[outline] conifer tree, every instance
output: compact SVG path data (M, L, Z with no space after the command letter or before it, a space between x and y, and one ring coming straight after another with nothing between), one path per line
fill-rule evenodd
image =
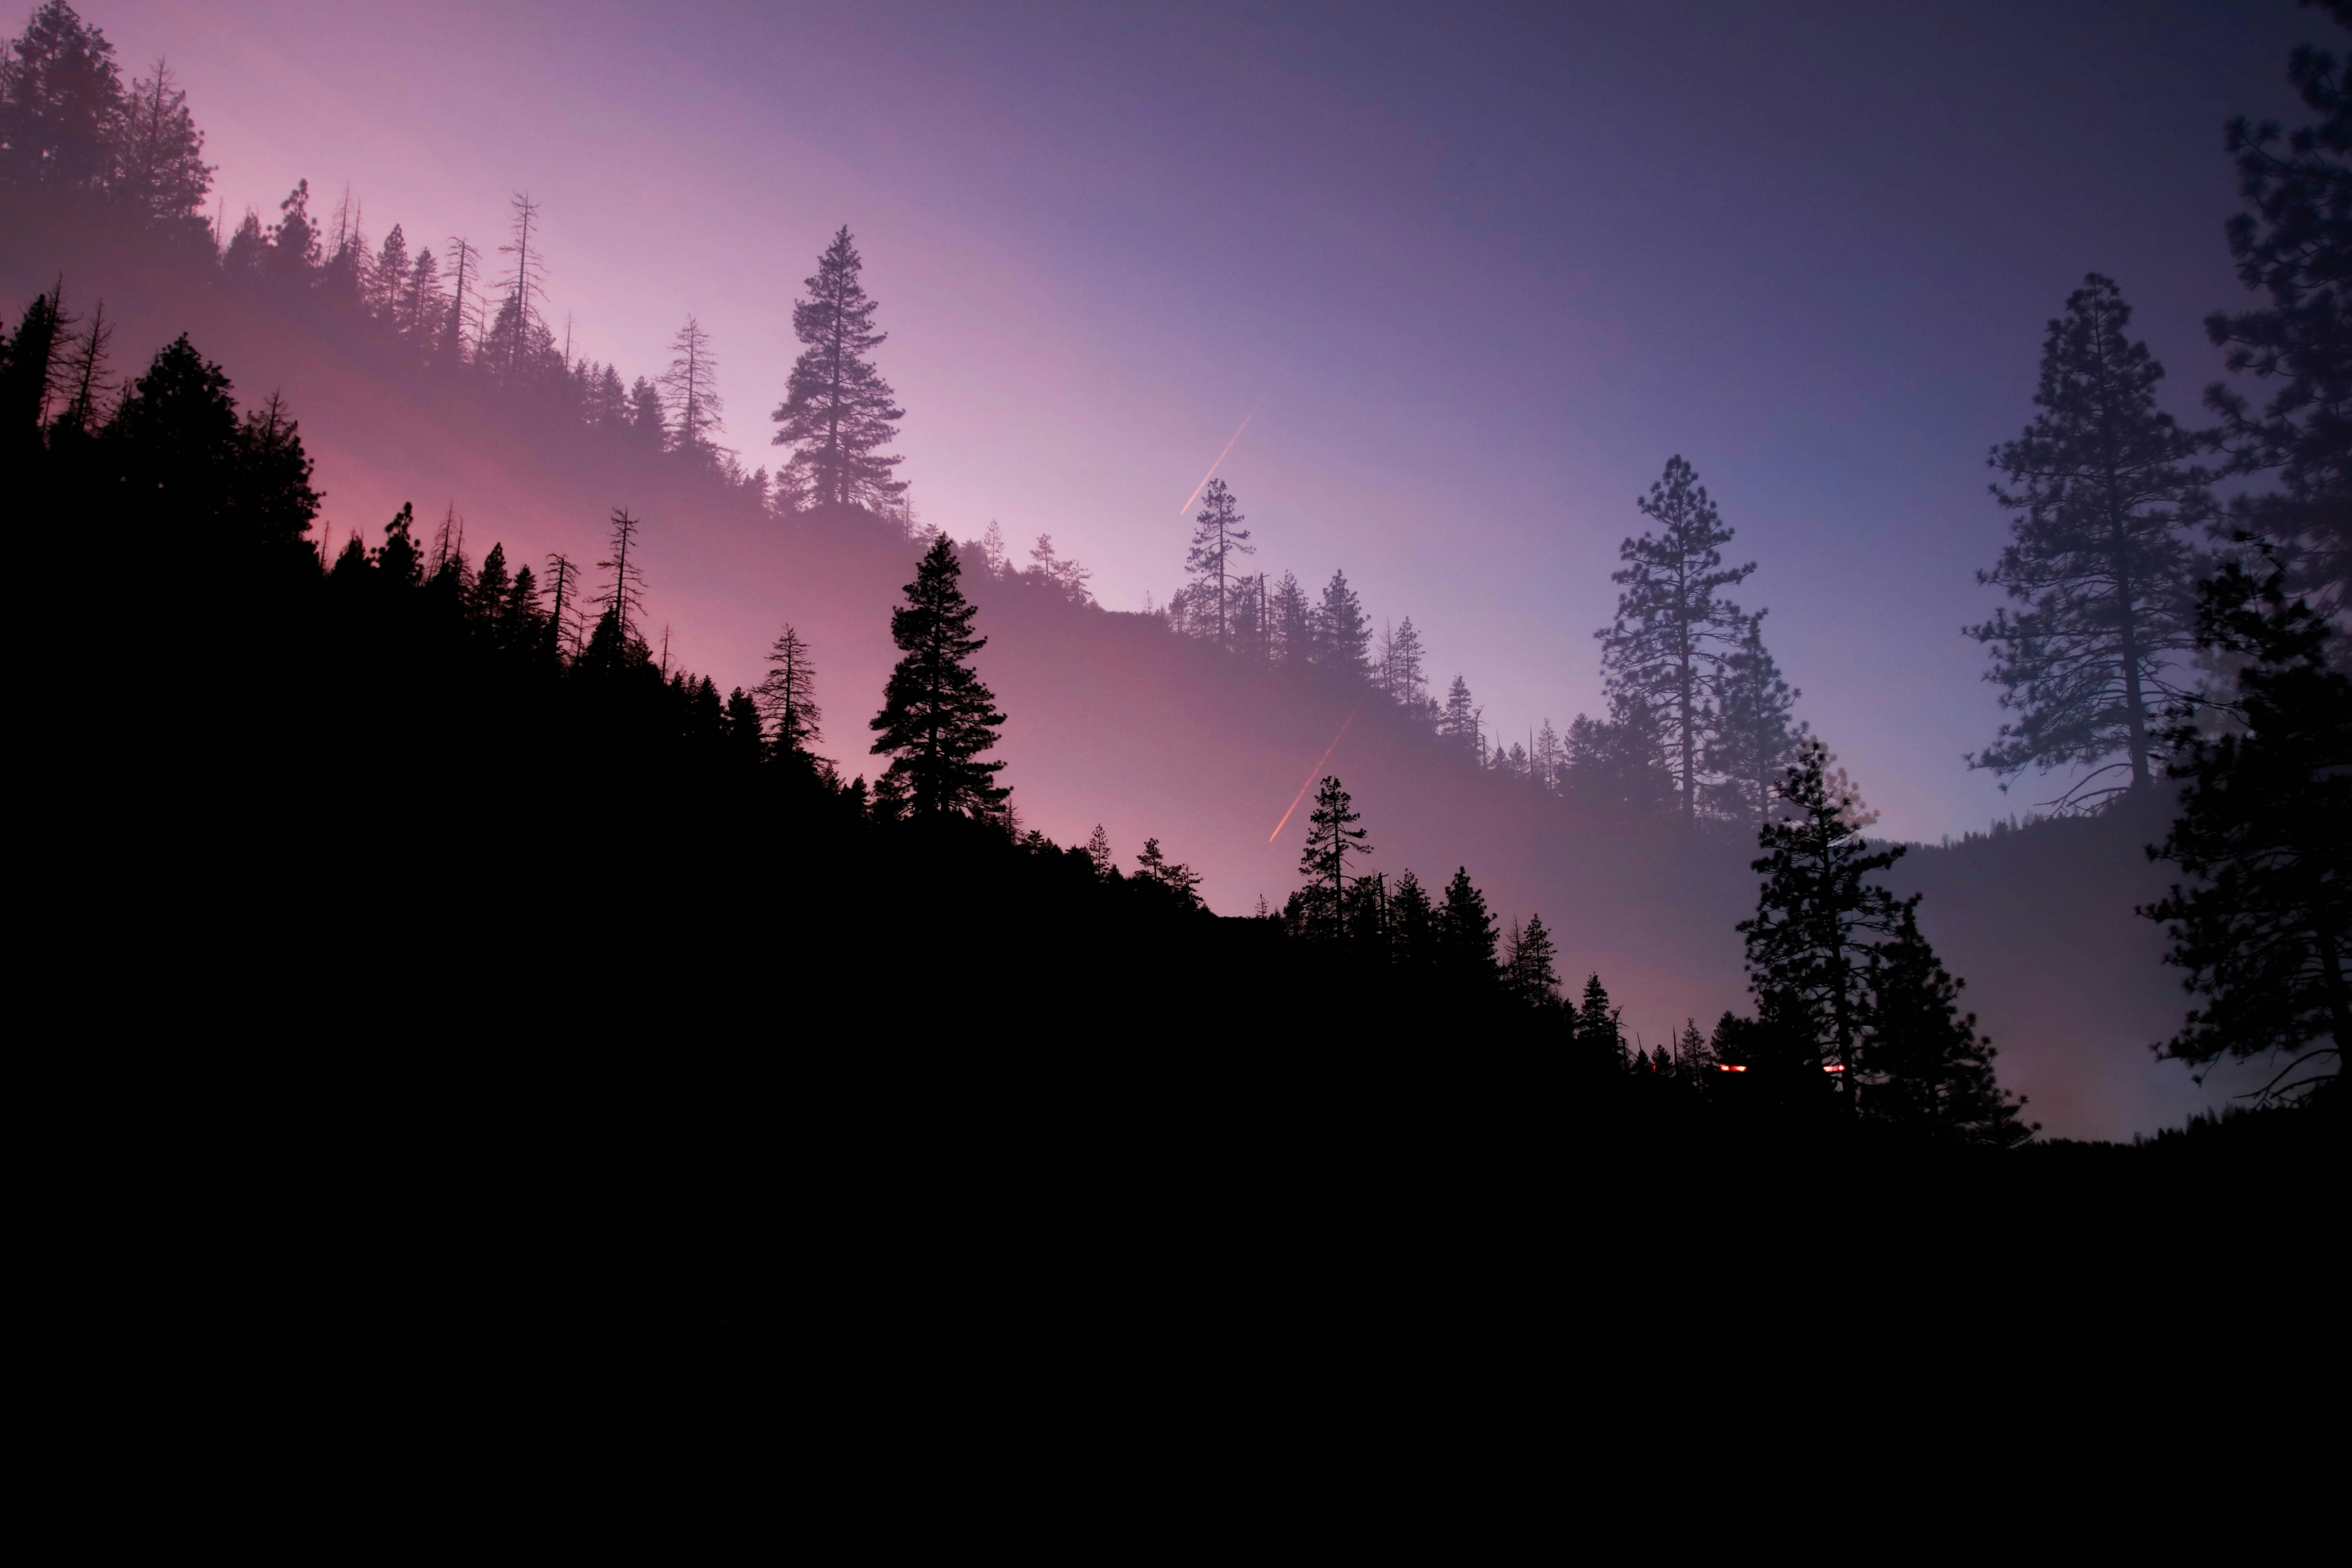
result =
M115 121L114 195L151 222L184 235L203 223L201 216L215 169L202 161L204 138L186 105L186 97L163 59L158 59L152 77L136 81Z
M1959 1015L1957 1002L1963 983L1948 973L1916 927L1915 899L1901 904L1891 938L1871 949L1866 958L1867 1027L1859 1055L1858 1103L1865 1119L1929 1142L2007 1148L2030 1138L2036 1129L2018 1120L2022 1100L2011 1100L1999 1088L1992 1064L1996 1050L1977 1030L1975 1015Z
M67 0L44 0L12 46L0 47L0 179L9 184L60 189L98 189L111 174L113 132L122 95L112 46L101 30L84 23Z
M1695 819L1699 802L1715 683L1727 658L1742 639L1747 622L1738 608L1717 591L1738 584L1755 570L1754 563L1725 569L1719 547L1734 538L1691 466L1677 454L1638 507L1660 530L1621 543L1622 568L1612 575L1622 590L1613 624L1595 634L1603 643L1603 672L1611 696L1646 711L1661 741L1661 753L1685 822Z
M616 647L625 650L642 642L637 625L643 613L642 595L643 568L629 558L644 521L630 514L625 508L616 508L610 516L609 556L595 564L612 574L606 588L592 601L604 607L601 621L610 621Z
M1273 591L1270 608L1272 626L1280 662L1294 667L1313 664L1317 658L1317 630L1312 606L1294 575L1286 571Z
M1580 1049L1592 1064L1620 1070L1627 1065L1620 1022L1621 1009L1614 1007L1597 973L1589 976L1576 1016L1575 1035Z
M1440 971L1456 985L1483 985L1497 979L1496 954L1498 933L1483 895L1467 878L1466 868L1460 868L1447 885L1443 902L1436 913L1435 942Z
M545 299L543 259L535 247L539 206L524 194L516 193L509 198L512 216L510 239L498 249L514 259L500 283L505 294L489 356L506 378L512 382L522 374L526 356L548 333L538 307Z
M1762 613L1750 617L1738 649L1726 660L1717 689L1719 707L1707 753L1707 769L1714 776L1709 795L1720 816L1760 827L1768 817L1775 788L1793 757L1807 725L1793 720L1793 702L1802 693L1788 686L1761 637Z
M1425 652L1421 637L1409 615L1391 632L1383 635L1380 661L1381 687L1392 700L1410 710L1418 710L1427 697L1427 679L1424 667Z
M1474 705L1471 693L1465 679L1457 674L1451 686L1437 725L1438 735L1450 748L1465 756L1474 756L1478 749L1481 709Z
M2150 742L2162 700L2175 693L2166 670L2192 647L2194 555L2183 536L2183 519L2199 505L2205 475L2188 462L2199 442L2155 405L2155 385L2164 374L2145 345L2125 336L2131 312L2113 280L2093 273L2067 300L2065 316L2050 322L2034 402L2041 410L2020 438L1997 447L1989 460L2014 489L1991 488L2000 504L2020 513L1999 564L1978 581L2000 586L2025 607L2013 616L2005 608L1967 633L1990 647L1994 664L1986 678L2002 688L2001 706L2017 716L1971 763L2007 779L2027 768L2091 767L2065 798L2089 799L2147 786L2151 779ZM2093 786L2111 765L2127 771L2124 786Z
M1854 826L1862 804L1849 793L1832 790L1827 775L1830 757L1819 739L1808 739L1780 789L1782 820L1766 823L1759 834L1765 854L1752 868L1765 876L1756 915L1737 927L1746 939L1750 984L1762 1014L1801 1034L1825 1068L1840 1073L1850 1110L1859 1089L1858 1052L1869 1010L1869 962L1875 946L1895 931L1910 906L1869 879L1902 858L1906 846L1872 849Z
M716 465L717 448L714 436L724 410L715 389L716 366L708 334L690 315L673 341L671 363L660 379L670 425L672 449L698 463Z
M807 643L787 624L773 643L767 660L772 669L757 688L757 697L772 734L773 752L780 758L808 755L821 737L822 714L814 697L814 672Z
M367 306L371 313L387 324L398 328L410 278L410 263L403 227L396 223L388 234L370 270Z
M1349 877L1348 867L1349 858L1368 855L1372 847L1367 843L1369 830L1350 826L1361 817L1350 809L1351 798L1335 776L1328 776L1319 784L1299 867L1313 890L1312 900L1328 933L1335 939L1341 935Z
M308 213L309 185L304 178L280 204L280 219L270 228L263 266L267 276L282 289L297 291L310 288L320 262L321 242L319 228Z
M967 662L987 643L970 630L976 610L963 596L958 582L962 568L950 540L941 532L922 558L915 581L905 586L906 603L892 612L891 635L903 655L888 678L883 708L869 725L878 735L871 752L893 757L880 782L902 795L917 816L992 816L1012 792L992 781L1004 763L977 759L996 744L1004 716L993 708L993 696Z
M1316 620L1318 638L1317 663L1352 682L1369 679L1371 673L1370 625L1359 597L1349 585L1342 572L1336 571L1323 592Z
M635 380L629 394L629 430L639 450L655 453L662 451L667 441L667 413L660 390L641 375Z
M799 487L819 503L886 510L904 494L906 484L891 476L900 458L879 451L894 438L905 411L895 405L895 395L867 356L887 338L872 325L877 304L866 294L858 277L863 265L845 224L819 259L817 273L804 281L809 296L794 303L793 331L804 348L792 369L785 398L772 416L780 426L772 444L794 448L788 467Z
M1557 1000L1559 979L1556 965L1556 946L1539 914L1534 914L1523 927L1515 922L1511 931L1505 966L1512 992L1528 1004L1548 1004Z
M1218 647L1233 647L1233 600L1236 575L1232 569L1236 556L1255 553L1248 531L1238 526L1245 520L1238 510L1236 500L1223 479L1211 479L1203 491L1186 566L1198 584L1204 605L1213 606L1212 634Z
M1202 877L1184 864L1169 860L1156 837L1149 837L1139 858L1139 877L1169 889L1188 904L1197 907L1202 903L1196 890Z
M567 648L576 656L580 647L579 569L562 553L551 553L547 560L553 584L548 631L551 646L560 650Z
M2228 243L2243 286L2267 298L2260 309L2210 315L2206 329L2233 373L2249 374L2271 390L2258 407L2221 383L2209 387L2205 401L2223 417L2235 473L2275 470L2278 483L2232 504L2235 522L2271 542L2288 572L2287 587L2325 615L2340 614L2352 592L2352 79L2335 54L2306 45L2293 54L2288 77L2314 119L2286 133L2275 123L2233 119L2226 134L2247 207L2227 224ZM2352 3L2319 0L2338 25L2352 28Z
M0 428L8 441L37 444L48 420L51 400L60 388L64 374L64 357L59 351L66 339L66 321L58 308L59 289L35 298L8 342L5 365L0 365Z
M2352 683L2328 657L2330 621L2288 593L2290 579L2275 547L2265 547L2262 578L2233 562L2200 591L2199 632L2205 647L2242 663L2221 733L2201 734L2195 710L2185 707L2175 715L2173 776L2186 781L2179 817L2151 858L2172 861L2190 880L2140 913L2168 925L2168 962L2185 971L2184 987L2205 999L2161 1051L2201 1074L2219 1059L2286 1058L2264 1092L2296 1096L2315 1089L2310 1063L2335 1058L2329 1092L2336 1094L2352 1031Z
M1086 845L1086 852L1098 876L1108 877L1117 863L1103 824L1097 823Z
M1436 909L1418 877L1409 868L1401 876L1389 905L1390 950L1394 963L1410 970L1428 970L1438 962L1438 918Z

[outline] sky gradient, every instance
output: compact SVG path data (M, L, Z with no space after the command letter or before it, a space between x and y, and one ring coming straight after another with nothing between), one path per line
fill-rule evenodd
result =
M552 314L582 353L651 375L689 311L715 337L730 444L760 464L792 357L791 305L833 229L851 226L891 340L877 356L908 411L900 448L921 520L970 538L996 518L1021 547L1040 531L1092 566L1105 604L1132 609L1178 585L1189 525L1177 508L1247 412L1261 409L1224 464L1268 568L1317 585L1342 566L1377 620L1414 617L1439 684L1462 672L1504 739L1601 707L1594 630L1611 616L1617 542L1642 525L1633 501L1675 452L1694 462L1759 571L1745 589L1802 702L1896 837L1937 838L2056 793L2029 777L2007 796L1960 763L1999 723L1983 650L1958 632L2000 601L1973 581L2005 537L1983 457L2027 420L2043 324L2091 268L2117 278L2169 377L2164 402L2186 418L2220 367L2200 318L2241 300L2221 235L2235 197L2221 126L2231 112L2291 117L2285 53L2334 29L2289 4L1595 5L1569 7L1182 6L402 5L89 0L128 68L166 55L189 90L230 223L308 177L323 212L348 184L375 239L398 220L414 246L459 234L494 248L515 190L541 203Z

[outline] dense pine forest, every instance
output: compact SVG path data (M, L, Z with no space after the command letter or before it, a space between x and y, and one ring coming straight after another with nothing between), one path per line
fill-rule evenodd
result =
M1020 563L997 525L961 543L923 524L891 451L905 413L879 367L884 335L846 226L816 258L793 317L803 351L780 391L772 472L719 445L713 334L689 318L657 374L577 358L552 311L536 204L519 195L503 244L371 237L351 195L322 216L299 184L274 218L207 216L203 138L166 66L126 83L101 33L48 0L0 66L0 194L10 261L54 278L0 327L0 465L57 583L79 540L115 545L128 641L89 657L145 721L76 716L112 766L89 792L113 823L96 853L110 886L152 886L173 984L249 1006L263 1026L400 1038L428 1028L546 1054L562 1039L954 1062L966 1079L1202 1104L1235 1093L1419 1096L1541 1136L1931 1150L2045 1148L1931 929L1961 870L1902 880L1941 853L1998 863L2005 837L1916 852L1867 837L1874 815L1798 707L1724 552L1736 536L1691 461L1669 458L1617 561L1618 615L1598 633L1609 711L1500 738L1460 673L1444 684L1410 616L1377 625L1340 569L1318 591L1262 570L1241 497L1219 478L1201 487L1181 587L1140 616L1096 604L1087 570L1041 535ZM2161 1047L2176 1072L2261 1061L2260 1117L2200 1121L2194 1143L2241 1144L2284 1117L2333 1123L2341 1040L2352 1030L2340 819L2352 784L2339 363L2347 103L2333 58L2307 51L2294 67L2316 128L2232 130L2249 202L2229 239L2263 307L2212 319L2213 339L2268 399L2213 389L2214 428L2189 431L2156 408L2157 366L2115 281L2092 273L2049 326L2032 423L1991 456L2014 542L1983 577L2014 603L1977 627L2009 719L1969 765L2058 786L2006 839L2033 843L2030 881L2086 833L2146 847L2168 884L2116 912L2160 931L2195 1007ZM599 551L485 549L455 503L330 525L301 426L303 388L236 388L202 337L290 332L446 425L488 431L576 487L783 538L844 580L890 591L769 627L762 671L726 680L672 658L645 511L605 504ZM1000 776L1046 692L1020 663L992 675L992 638L1171 674L1268 731L1358 734L1382 787L1319 763L1276 831L1296 870L1247 913L1212 913L1178 826L1054 843ZM1743 956L1746 1005L1680 1008L1677 1027L1636 1031L1584 933L1609 925L1648 932L1655 953ZM1538 909L1499 834L1493 864L1427 865L1431 834L1396 821L1426 778L1531 838L1575 838L1576 906ZM117 366L121 310L77 286L91 257L187 328L147 360ZM843 700L836 653L853 642L887 673L872 713Z

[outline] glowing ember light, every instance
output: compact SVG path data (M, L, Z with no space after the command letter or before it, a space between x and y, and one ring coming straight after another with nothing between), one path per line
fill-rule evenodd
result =
M1357 713L1360 712L1364 702L1360 701L1343 722L1331 745L1328 747L1296 796L1269 837L1268 842L1273 843L1279 835L1307 792L1312 785L1337 744L1338 740L1342 737Z
M1184 503L1180 507L1179 515L1183 516L1197 497L1215 473L1223 459L1230 452L1256 413L1262 407L1267 395L1262 395L1258 405L1251 410L1218 458Z
M1718 1064L1718 1070L1727 1072L1738 1073L1747 1071L1748 1068L1744 1065Z
M1843 1072L1845 1068L1843 1064L1831 1064L1823 1066L1822 1070L1826 1073L1835 1074Z

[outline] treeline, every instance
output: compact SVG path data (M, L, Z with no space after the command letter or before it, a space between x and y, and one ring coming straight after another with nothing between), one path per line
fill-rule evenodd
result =
M678 328L667 366L648 375L573 353L569 315L556 322L539 205L525 194L512 196L509 233L488 251L463 235L429 240L395 222L379 241L369 236L362 201L347 192L321 214L306 179L287 195L271 221L249 210L232 225L205 216L214 169L203 160L204 136L165 62L125 86L111 42L63 0L45 0L19 37L0 48L0 202L16 223L95 226L115 247L187 270L201 282L283 314L362 363L388 384L491 417L530 439L610 461L655 466L711 503L788 522L813 510L860 509L912 536L913 512L887 447L904 414L869 357L883 339L857 276L862 263L845 227L824 254L793 319L804 349L780 391L775 444L785 449L773 474L720 444L717 353L709 331L690 316Z

